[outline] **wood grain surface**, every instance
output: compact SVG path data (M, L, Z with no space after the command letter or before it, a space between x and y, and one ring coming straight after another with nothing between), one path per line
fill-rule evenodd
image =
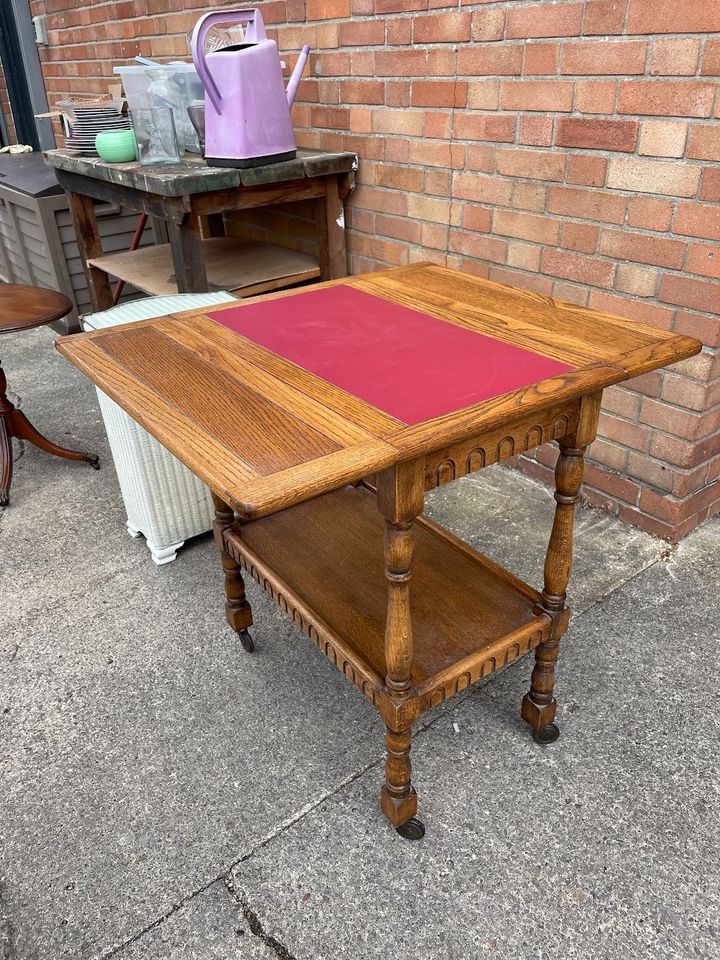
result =
M0 283L0 334L20 331L46 325L64 317L72 310L73 305L65 295L56 291L38 287L19 284Z
M485 449L485 462L500 460L573 429L580 399L613 384L693 355L701 349L699 341L429 264L418 265L316 285L313 290L341 283L571 365L574 369L497 397L410 426L195 311L58 339L58 349L193 471L243 518L258 518L361 479L403 461L426 457L426 486L443 481L437 472L443 460L455 461L457 475L482 466L477 450ZM300 289L252 299L272 310L275 299L303 296ZM235 303L212 311L238 308Z
M281 594L288 613L317 642L318 631L336 645L335 662L346 660L356 672L358 687L374 702L387 688L387 674L392 673L404 683L401 697L394 688L390 699L401 700L417 689L422 696L422 710L457 691L449 689L439 695L445 684L470 671L477 680L549 636L550 619L537 610L541 595L423 515L413 523L414 555L412 566L412 658L398 663L396 647L389 646L387 612L389 591L382 560L385 526L373 494L362 488L346 488L226 532L226 540L231 553L242 561L244 568L276 599ZM289 606L291 600L299 604L297 615ZM402 591L404 584L401 577L396 586Z

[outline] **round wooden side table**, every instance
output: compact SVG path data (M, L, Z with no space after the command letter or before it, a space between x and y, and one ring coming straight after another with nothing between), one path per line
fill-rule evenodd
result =
M13 472L12 437L28 441L48 453L71 460L86 461L99 470L99 459L95 454L70 450L57 445L47 439L34 428L23 412L16 408L6 395L7 382L4 371L0 365L0 507L9 504L9 495ZM70 300L59 292L30 286L4 283L0 285L0 334L22 331L51 323L67 315L73 309Z

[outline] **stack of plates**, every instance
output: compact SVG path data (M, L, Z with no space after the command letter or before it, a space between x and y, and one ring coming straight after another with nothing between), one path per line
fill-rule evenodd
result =
M111 130L131 129L131 123L130 118L122 112L123 102L114 102L109 104L98 104L90 106L83 106L76 103L69 103L65 105L72 117L70 135L65 138L66 147L77 150L84 154L97 154L95 147L95 137L99 132Z

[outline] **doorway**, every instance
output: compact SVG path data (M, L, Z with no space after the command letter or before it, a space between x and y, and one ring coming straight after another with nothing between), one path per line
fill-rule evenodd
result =
M47 101L28 0L3 0L0 4L0 60L3 70L12 117L0 117L0 136L6 145L10 138L10 130L14 126L15 142L29 144L36 150L51 148L55 146L50 120L35 120L35 114L47 112Z

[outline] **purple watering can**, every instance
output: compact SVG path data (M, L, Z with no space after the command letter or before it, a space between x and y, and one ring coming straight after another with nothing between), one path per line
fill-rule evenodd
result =
M276 42L267 38L260 9L245 9L206 14L196 23L191 40L193 61L205 88L205 157L209 165L245 168L291 160L296 156L296 144L290 111L308 57L309 47L304 45L286 91ZM205 48L208 31L214 24L247 23L244 41L206 54Z

